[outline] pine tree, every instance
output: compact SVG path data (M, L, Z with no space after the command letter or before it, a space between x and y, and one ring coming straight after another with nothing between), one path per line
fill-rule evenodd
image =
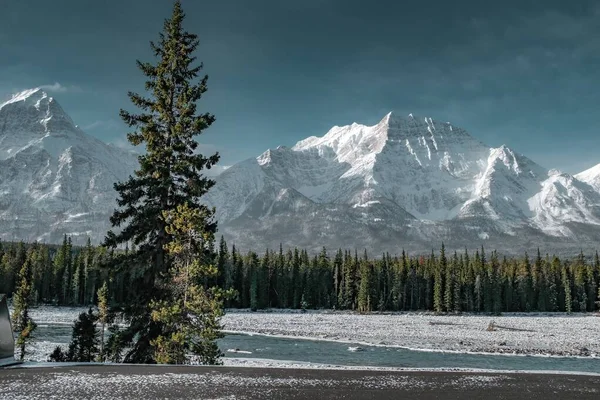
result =
M293 252L292 263L292 282L293 292L292 307L298 310L301 306L302 294L303 293L301 273L301 261L299 251L296 247Z
M549 276L547 276L547 281L548 287L547 291L548 295L548 311L558 311L559 307L558 290L556 275L559 270L560 266L560 261L555 257L550 265L550 269Z
M66 352L58 345L49 357L49 361L60 362L91 362L95 360L98 355L98 340L96 328L96 324L98 316L94 314L90 307L87 313L80 313L72 328L72 337Z
M59 304L64 304L64 291L66 290L64 287L64 280L65 270L67 266L67 260L68 256L67 252L69 251L68 246L67 236L64 234L62 245L57 252L53 260L54 272L52 291L55 295L55 297Z
M333 277L334 281L333 284L335 297L334 298L334 308L341 307L344 301L344 284L343 261L343 255L341 247L336 254L333 264L334 271L333 272Z
M83 293L83 297L82 304L90 304L91 302L89 298L91 293L94 291L89 290L89 285L92 279L90 279L92 271L92 265L94 253L94 250L91 244L91 240L88 236L85 249L83 250L84 254L83 258L84 268L84 280L82 283Z
M108 328L110 335L108 338L104 351L105 354L103 359L115 363L120 363L122 360L122 353L125 346L121 329L118 324L113 324Z
M497 252L493 251L490 262L491 278L492 305L492 313L499 315L502 309L502 290L500 268Z
M229 263L229 255L227 245L223 235L221 235L219 243L219 248L216 266L218 271L217 273L216 286L231 288L231 281Z
M207 287L203 282L214 280L218 273L217 267L210 262L214 259L214 250L211 245L214 241L214 231L205 230L207 214L197 209L190 209L186 203L171 212L165 212L164 217L167 224L166 231L173 239L166 247L168 254L173 256L174 262L168 272L169 278L164 281L165 286L164 290L169 294L168 299L151 302L152 321L161 325L161 334L150 342L154 350L154 359L159 363L179 364L188 363L193 360L188 357L190 353L203 364L219 364L222 355L215 341L222 337L220 319L223 314L223 300L232 294L217 287Z
M475 278L474 287L474 294L475 302L474 311L476 312L480 312L482 308L483 296L483 286L481 280L481 275L477 274Z
M26 346L33 338L33 333L37 326L29 314L29 308L33 300L33 296L32 267L31 262L32 255L30 253L25 260L18 275L18 282L16 292L14 296L12 320L13 328L18 334L16 344L19 350L19 360L23 360L26 354Z
M370 312L373 308L372 293L373 288L372 287L373 273L371 264L366 259L361 262L360 273L360 283L358 295L358 311L362 313Z
M84 297L85 278L84 275L85 271L84 266L81 259L81 253L74 257L73 262L74 265L73 270L74 270L73 277L73 292L72 296L73 300L73 303L78 305L83 303Z
M462 281L461 273L464 268L462 260L462 255L460 259L455 251L452 262L453 265L452 270L456 272L454 272L454 283L453 287L454 291L453 296L453 303L452 307L454 312L462 312L462 307L461 303L462 299L461 293L462 285Z
M568 314L572 312L572 304L571 283L566 266L563 266L561 273L561 277L562 283L564 289L565 305L565 310Z
M343 295L343 307L346 309L355 310L356 288L356 262L352 257L350 252L348 252L344 258L343 267L343 280L344 284Z
M444 307L447 313L453 311L454 302L453 302L455 279L455 273L457 266L457 257L456 252L450 264L446 263L445 267L441 264L442 269L445 276L444 301ZM443 263L445 261L440 260L440 263ZM446 258L445 255L444 253L444 258Z
M106 326L109 321L108 289L107 283L105 281L103 285L99 290L97 294L98 300L98 320L100 323L100 361L102 362L106 359L105 354L105 350L104 346L105 342L104 338L105 336L105 330Z
M87 313L81 313L73 326L71 343L69 344L68 351L66 355L66 361L73 362L91 362L95 360L98 355L98 337L96 329L97 315L94 314L91 308L90 308Z
M433 301L433 307L436 313L441 313L443 309L444 304L443 299L443 290L442 271L446 272L447 267L448 269L447 259L445 253L445 247L443 243L441 247L439 265L433 265L434 271ZM451 296L450 292L448 296Z
M147 363L155 362L157 338L162 337L164 341L173 334L171 324L160 318L152 318L149 305L169 301L169 282L162 281L174 279L171 270L173 256L166 252L173 239L167 228L165 217L184 204L192 212L197 213L202 217L201 226L193 227L201 233L214 234L217 223L211 220L215 212L201 203L200 198L214 185L214 181L203 175L202 170L211 168L220 159L218 154L207 157L196 152L199 143L193 138L214 123L214 117L207 113L198 115L196 103L207 89L207 76L194 83L203 66L192 66L196 58L191 54L197 49L199 42L196 35L184 31L182 24L185 17L180 1L175 1L171 18L166 20L158 44L151 42L152 51L158 59L156 64L138 61L137 65L147 78L145 86L151 97L130 92L129 97L133 104L143 111L137 115L121 109L121 118L136 131L128 134L128 141L134 146L145 145L145 153L139 156L139 169L126 181L115 184L115 189L119 193L118 206L111 218L112 226L123 228L117 233L110 230L103 245L112 248L130 242L138 246L126 256L117 257L114 264L126 264L138 269L136 281L130 285L136 289L134 302L126 307L126 313L131 319L131 325L124 334L126 340L134 342L124 361ZM204 288L194 286L195 294L207 293ZM211 309L209 318L219 315L221 310ZM212 347L208 346L207 358L213 359ZM197 350L202 346L197 343L192 346Z
M62 304L67 305L72 305L72 279L73 273L72 269L73 265L72 258L72 241L71 237L67 237L67 243L65 252L64 267L62 281Z
M243 281L243 262L242 258L238 253L235 246L233 244L231 252L231 262L233 270L233 286L236 292L236 296L234 304L235 307L241 308L243 307L242 303Z

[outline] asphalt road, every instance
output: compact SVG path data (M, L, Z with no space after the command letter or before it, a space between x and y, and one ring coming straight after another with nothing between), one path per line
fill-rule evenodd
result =
M600 399L600 376L589 376L537 374L442 372L393 372L346 370L286 369L170 366L116 365L91 366L68 366L53 368L18 368L0 369L0 399L250 399L420 399L556 399L567 400Z

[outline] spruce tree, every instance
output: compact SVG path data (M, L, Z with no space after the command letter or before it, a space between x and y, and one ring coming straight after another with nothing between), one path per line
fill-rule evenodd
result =
M97 294L98 300L98 320L100 324L100 360L102 363L105 359L105 351L104 347L105 343L104 336L105 338L105 330L106 326L109 321L108 289L106 281L103 285L99 290Z
M193 55L199 44L197 36L183 30L184 13L180 2L176 0L171 18L166 20L158 43L149 43L157 60L156 64L137 61L138 67L147 78L145 88L150 93L147 97L130 91L129 98L141 111L138 115L121 109L120 116L135 131L128 134L128 140L133 146L145 145L145 153L138 157L139 167L127 181L114 184L119 195L118 206L110 220L114 228L123 228L118 232L109 231L103 245L111 249L129 242L137 247L126 255L117 257L115 264L126 264L138 269L135 280L131 285L135 292L125 311L132 323L124 333L124 339L132 342L132 348L125 358L124 362L155 363L158 337L170 337L173 332L169 324L158 318L151 318L150 302L169 302L172 259L166 249L173 240L164 217L186 203L189 210L202 216L199 226L194 230L211 235L216 231L216 222L212 220L215 211L201 203L200 198L214 185L214 181L203 175L202 170L211 168L219 159L218 153L208 157L197 152L198 142L194 139L216 120L210 113L198 114L196 103L207 90L207 76L197 80L203 64L193 66L196 59ZM221 311L216 309L210 311L219 315Z
M12 321L14 331L18 333L16 344L19 350L19 360L23 360L26 354L26 346L33 338L33 333L37 326L29 314L29 308L33 300L32 263L31 256L31 252L26 258L18 274L17 287L14 297Z
M180 364L194 362L190 354L202 364L219 364L222 355L215 341L222 337L220 319L223 314L223 300L231 294L217 287L208 287L202 282L213 281L218 275L217 267L212 262L214 258L214 234L211 230L203 231L207 215L200 210L191 208L185 203L172 212L165 212L164 217L167 222L167 232L173 239L165 249L173 256L173 263L168 272L169 278L164 280L164 289L168 294L168 299L151 302L152 320L161 325L161 334L150 342L155 351L154 358L158 363Z
M96 329L97 315L95 315L90 307L87 313L81 313L73 325L72 334L72 339L69 345L66 357L66 361L75 362L91 362L95 360L98 355L98 337Z
M247 257L248 263L248 274L250 282L249 287L249 304L251 311L256 311L259 306L259 260L257 254L253 252L250 252Z
M492 254L490 263L491 277L492 306L492 313L499 315L502 310L502 291L501 278L500 267L497 253L495 250Z
M453 302L455 279L455 275L457 267L457 257L456 253L455 253L450 264L446 263L445 270L442 264L442 270L445 276L444 301L444 307L447 313L453 311L454 301ZM440 264L442 261L440 259Z
M372 289L373 273L371 264L366 259L361 262L360 271L360 284L358 294L358 311L362 313L366 313L372 311L373 307L372 294Z
M462 276L463 266L462 255L460 259L455 251L452 262L453 266L452 269L454 272L454 280L453 291L454 289L453 298L453 303L452 307L454 312L461 312L462 308L461 301L462 303L461 289L463 281Z
M52 291L55 297L59 304L64 304L64 291L66 290L64 287L64 280L65 270L67 267L68 247L68 243L66 233L63 238L62 246L59 249L53 259L54 273Z
M563 287L564 293L564 298L565 310L568 314L572 312L572 299L571 282L569 278L569 274L566 266L563 266L561 273L561 279Z
M217 268L217 274L216 285L220 287L231 287L231 281L229 263L229 255L226 242L223 236L221 235L219 243L219 248L217 260L216 264Z
M433 297L433 307L436 313L441 313L444 305L443 298L443 288L442 273L445 273L447 268L448 268L446 255L445 254L445 248L444 244L442 244L439 263L438 265L433 264L434 272ZM451 292L449 291L449 296L451 296Z

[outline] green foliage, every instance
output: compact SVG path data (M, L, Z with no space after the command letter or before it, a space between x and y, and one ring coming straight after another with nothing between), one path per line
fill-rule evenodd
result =
M217 287L208 288L203 284L217 277L219 272L216 266L211 264L214 234L210 229L205 231L207 214L201 210L189 208L188 203L183 203L175 211L163 213L167 223L166 230L173 239L165 248L173 258L173 263L168 273L168 279L163 279L164 289L168 294L168 300L152 301L150 305L152 321L160 325L161 333L149 342L154 350L154 358L158 363L181 364L197 361L203 364L219 364L222 355L215 341L222 337L220 319L223 314L223 300L233 297L233 291L226 291Z
M76 321L75 321L72 332L72 339L69 345L66 357L66 361L75 362L90 362L95 361L99 353L99 349L98 347L99 341L97 331L97 323L98 317L90 308L87 313L81 313Z
M367 260L372 267L370 283L371 289L367 291L368 281L364 282L363 293L371 292L371 308L396 311L422 309L434 311L435 270L439 269L441 275L442 311L484 312L484 280L489 279L490 312L567 311L569 302L570 312L597 311L600 307L599 298L600 266L594 257L570 260L547 256L540 261L537 271L527 257L501 259L494 253L483 265L479 249L474 256L466 252L457 257L455 253L447 263L448 268L442 273L440 257L407 256L405 252L399 257L387 257ZM226 251L231 261L223 263L223 273L232 276L231 285L223 288L237 292L237 296L229 302L231 306L242 308L275 306L300 309L303 295L308 308L329 308L334 306L336 270L339 266L339 256L310 260L307 252L296 248L288 250L280 262L280 251L276 253L270 251L261 255L251 251L243 257L233 245L228 251L223 247L217 252ZM97 291L106 281L110 305L119 313L131 310L139 291L133 284L124 285L131 271L122 264L123 251L112 252L100 247L71 248L73 259L81 259L85 268L85 298L97 300ZM31 302L56 304L50 300L60 296L47 282L47 276L53 276L54 260L60 252L61 246L55 247L45 245L17 243L0 243L0 272L0 284L17 288L19 284L19 272L27 258L31 267ZM338 287L336 308L354 310L358 309L358 295L365 261L349 251L342 251L342 264ZM215 265L226 256L207 254L206 265ZM453 309L448 309L448 276L452 277ZM120 334L123 341L129 343L131 338L126 327ZM537 275L535 294L531 294L534 271ZM107 264L116 264L122 267L107 270L101 267ZM135 325L136 319L127 315L126 319ZM6 275L13 277L11 282L6 281ZM133 276L131 281L139 282L138 278ZM426 290L431 281L431 292ZM264 296L259 303L259 295ZM530 302L534 298L534 307Z
M106 325L109 321L108 289L106 282L104 282L103 286L99 289L97 294L98 300L98 320L100 324L100 344L99 361L103 362L105 359L104 338L105 334L105 329Z
M33 278L32 259L35 249L34 247L27 255L23 264L18 274L18 278L16 288L16 292L13 299L13 307L12 322L14 331L18 333L16 345L19 350L19 359L23 360L26 354L26 346L33 338L33 333L37 326L30 316L29 311L30 306L33 302Z
M122 362L123 358L123 351L126 344L120 327L116 324L109 326L108 330L110 335L109 336L106 345L104 349L103 357L103 361L109 361L114 363L118 363Z
M197 315L209 309L216 317L221 312L210 307L221 307L221 299L212 303L220 295L208 288L218 277L206 253L212 251L216 222L211 219L215 212L199 200L215 183L202 174L203 169L209 169L220 159L218 154L207 157L197 152L198 143L194 138L213 123L214 117L208 113L198 114L196 103L207 90L207 76L197 80L203 64L193 65L196 59L193 55L199 44L197 36L183 30L184 15L180 2L175 1L171 18L166 20L158 42L151 42L152 51L157 59L155 64L137 61L137 65L147 79L145 87L149 97L130 92L129 97L132 103L141 110L138 115L121 109L120 116L135 131L128 134L128 140L133 146L145 145L145 152L138 157L139 167L127 181L114 184L119 196L118 207L111 218L112 226L123 228L118 232L109 231L104 244L111 249L130 242L135 246L118 260L113 261L111 268L116 273L124 264L133 280L130 284L136 290L128 295L131 300L123 312L131 318L131 323L123 335L123 340L133 342L131 351L125 356L125 361L145 363L162 362L182 362L184 347L198 349L211 347L198 344L200 340L187 344L190 333L181 329L180 324L191 324L192 318L187 315L193 304ZM183 205L196 219L187 225L181 220L173 222L169 218L180 219ZM200 236L193 240L202 243L193 250L186 246L192 232ZM212 322L206 322L207 331ZM191 259L198 256L200 260Z
M373 310L373 268L367 257L365 252L365 257L361 260L360 267L360 284L358 294L358 311L362 313L369 312Z

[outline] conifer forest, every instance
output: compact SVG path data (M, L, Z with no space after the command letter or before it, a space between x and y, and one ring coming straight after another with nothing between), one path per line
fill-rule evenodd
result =
M375 257L364 252L341 250L329 252L325 249L312 257L303 249L269 250L259 254L253 251L242 254L234 246L228 247L222 237L211 261L218 272L210 283L223 289L232 289L234 293L224 306L231 308L248 308L255 310L270 308L355 310L359 312L425 310L443 313L472 312L492 313L511 312L589 312L599 309L600 261L597 253L591 257L581 254L571 260L536 252L532 257L526 254L519 258L508 258L483 248L469 252L446 254L444 247L426 256L393 255L387 254ZM132 270L125 265L115 268L107 268L120 255L125 255L132 250L110 251L103 247L89 245L78 248L74 247L66 236L61 247L41 244L0 243L0 293L14 293L18 274L25 262L31 266L34 303L76 306L94 305L98 303L97 292L105 282L108 287L108 301L113 307L126 306L138 295L133 282Z

